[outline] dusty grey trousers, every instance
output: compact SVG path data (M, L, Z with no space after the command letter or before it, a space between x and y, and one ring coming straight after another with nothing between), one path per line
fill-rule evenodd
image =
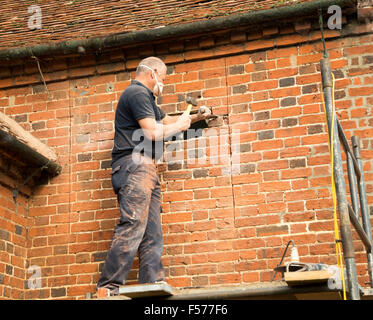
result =
M151 283L164 280L164 269L161 260L161 256L163 249L163 239L160 214L161 210L160 187L156 165L141 155L139 160L134 161L131 154L120 159L113 164L112 179L113 188L117 196L120 207L120 222L116 225L111 245L106 258L105 264L96 287L105 287L111 290L117 289L120 285L124 285L127 278L137 251L139 254L139 283Z

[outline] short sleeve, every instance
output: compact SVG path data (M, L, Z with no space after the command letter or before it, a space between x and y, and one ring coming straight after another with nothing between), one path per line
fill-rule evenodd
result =
M155 118L154 110L149 95L143 92L137 92L130 97L129 101L129 105L132 113L136 121L137 121L144 118Z

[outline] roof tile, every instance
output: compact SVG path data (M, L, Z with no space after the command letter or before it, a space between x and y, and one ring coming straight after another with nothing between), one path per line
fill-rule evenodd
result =
M257 10L262 10L285 5L290 5L296 2L308 2L313 0L196 0L74 0L63 1L59 0L25 0L21 1L7 0L0 0L1 13L0 18L0 50L25 46L33 46L39 44L52 43L75 39L84 39L118 33L132 32L166 26L200 21ZM28 13L28 8L32 5L37 5L41 8L42 20L41 29L28 29L28 22L33 13Z

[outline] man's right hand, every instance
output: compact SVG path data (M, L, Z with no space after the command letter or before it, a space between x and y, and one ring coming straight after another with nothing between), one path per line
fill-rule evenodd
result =
M191 120L189 115L185 113L178 117L177 122L176 122L178 126L180 131L184 131L188 129L189 128L191 124Z

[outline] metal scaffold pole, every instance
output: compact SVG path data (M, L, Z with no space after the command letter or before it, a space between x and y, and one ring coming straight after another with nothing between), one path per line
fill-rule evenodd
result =
M352 141L353 151L358 163L359 167L361 173L358 185L360 204L362 219L364 230L371 244L373 242L372 238L372 234L370 221L370 217L367 200L366 191L366 187L364 177L363 166L361 157L360 152L360 141L358 136L353 136ZM368 271L369 277L370 287L373 288L373 254L372 249L368 250L367 248L367 253Z
M323 89L325 102L326 116L329 130L329 138L331 138L330 134L332 126L334 127L333 141L330 141L330 144L333 148L333 160L334 164L333 168L338 206L338 210L340 218L340 230L344 257L346 266L348 289L351 300L360 300L359 286L358 284L353 243L348 207L345 182L341 156L340 143L336 118L333 117L332 84L332 78L329 58L325 58L320 61Z

